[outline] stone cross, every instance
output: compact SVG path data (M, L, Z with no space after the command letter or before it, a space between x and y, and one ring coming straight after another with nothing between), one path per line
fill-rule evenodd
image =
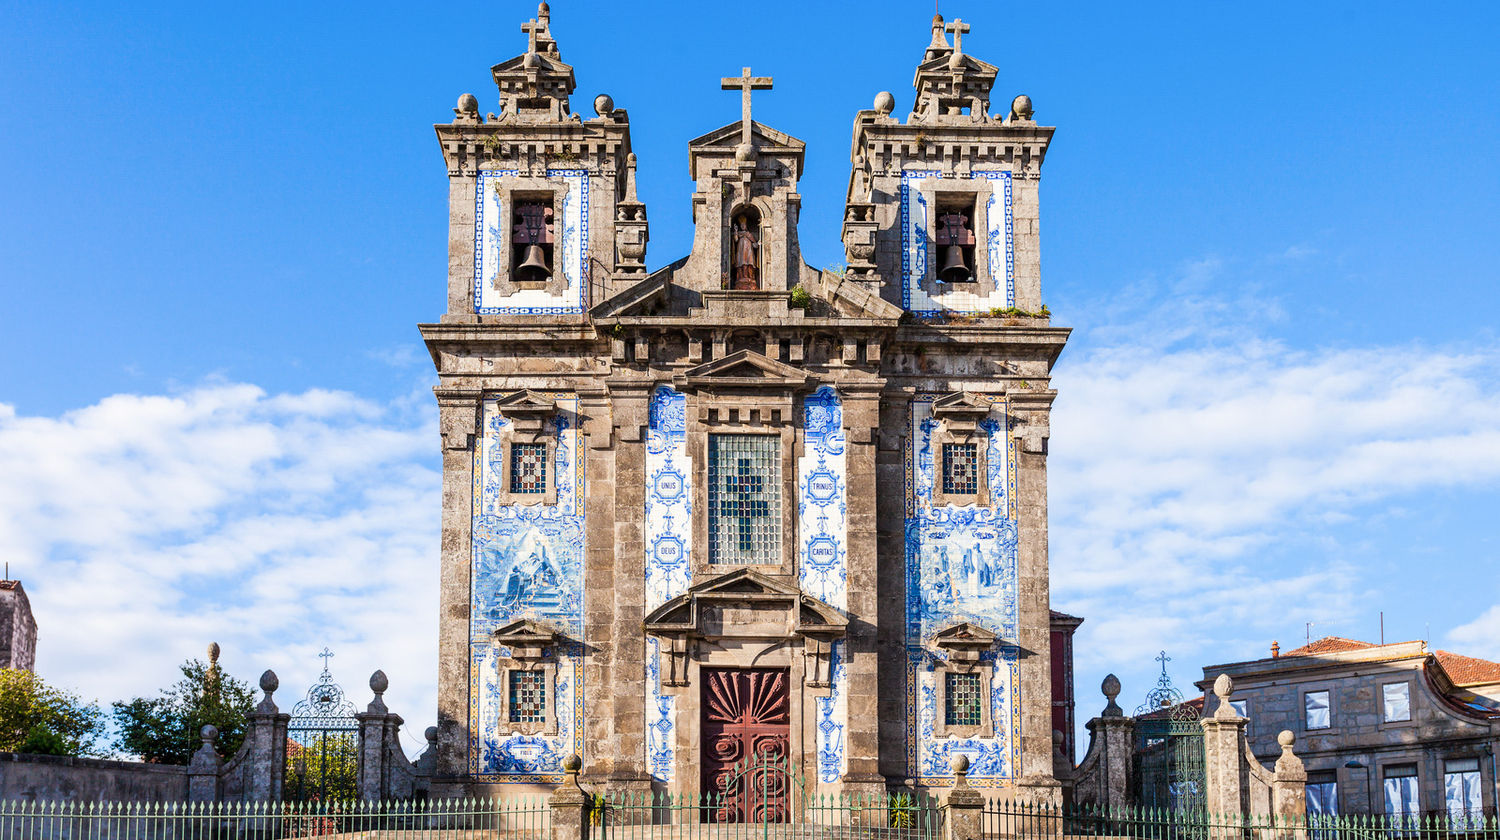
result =
M540 21L533 19L521 25L521 30L528 34L528 53L533 53L537 52L538 36L547 34L548 24L546 21Z
M742 143L748 145L751 141L751 90L772 90L773 77L752 77L750 67L744 67L740 77L726 77L721 79L721 87L725 90L740 89L742 93Z
M954 18L952 22L948 23L945 28L946 31L954 34L954 51L958 54L962 53L961 41L963 34L969 32L971 28L970 24L965 23L959 18Z

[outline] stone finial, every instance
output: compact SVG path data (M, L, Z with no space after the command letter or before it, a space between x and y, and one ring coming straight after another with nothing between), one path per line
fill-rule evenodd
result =
M873 103L873 107L877 114L882 117L887 117L893 112L895 105L895 100L893 94L888 91L881 91L876 96Z
M1116 699L1121 691L1121 684L1118 678L1112 673L1106 676L1101 684L1101 691L1108 701L1102 715L1104 717L1118 717L1123 715L1122 709L1118 706Z
M429 745L435 745L438 737L438 728L435 726L429 726L424 731L424 736Z
M200 734L202 742L200 747L191 758L189 763L190 775L194 775L214 771L220 766L221 760L214 747L214 743L219 733L218 729L211 724L201 727Z
M218 661L221 651L219 644L215 642L211 642L207 648L207 652L210 666L216 665Z
M1227 674L1221 673L1216 679L1213 685L1213 690L1218 700L1218 706L1214 713L1214 719L1232 719L1238 717L1230 704L1230 699L1232 695L1234 686L1233 681Z
M638 203L636 184L637 156L633 151L627 155L626 166L625 203Z
M961 754L953 760L952 767L956 778L960 780L966 779L970 765L970 760L967 755Z
M477 98L472 93L464 93L458 98L456 106L453 110L458 121L477 122L479 117L479 106Z
M614 100L607 94L600 93L594 100L594 107L596 114L601 117L607 117L613 114L614 108Z
M564 772L570 775L577 775L581 770L582 764L581 757L575 753L571 753L563 760L562 765Z
M928 49L929 53L936 50L945 50L949 49L949 45L947 41L945 33L944 20L940 14L935 14L932 20L931 28L932 30L932 38Z
M273 713L278 711L272 696L279 687L279 679L273 670L267 669L261 676L259 680L259 686L264 693L263 699L256 707L256 712Z
M369 688L378 696L382 694L388 689L389 683L387 675L381 670L377 669L371 676L369 680Z
M1301 759L1293 751L1296 736L1289 730L1282 730L1276 738L1281 748L1281 754L1275 763L1274 768L1277 780L1293 783L1295 789L1300 789L1300 785L1306 782L1306 769Z
M200 735L204 745L209 746L213 744L219 734L219 730L213 724L209 724L202 727Z
M1295 743L1295 734L1289 730L1282 730L1277 737L1278 744L1281 746L1283 753L1290 751Z
M1031 121L1033 117L1034 111L1033 105L1029 96L1023 94L1018 96L1012 101L1010 114L1007 121Z

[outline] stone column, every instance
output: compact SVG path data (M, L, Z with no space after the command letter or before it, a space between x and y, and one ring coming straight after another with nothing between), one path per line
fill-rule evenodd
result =
M469 650L474 447L479 428L480 389L435 388L438 403L443 461L442 516L440 543L440 599L438 653L438 748L434 779L434 795L442 797L463 795L464 791L459 783L468 772L469 729L478 722L469 720Z
M1272 788L1272 808L1277 824L1283 828L1278 834L1286 840L1305 840L1307 835L1306 820L1306 790L1307 774L1302 760L1292 752L1296 736L1289 730L1283 730L1277 735L1282 752L1275 764Z
M877 540L877 431L880 421L878 390L840 391L846 432L847 508L847 611L849 618L846 637L848 693L847 698L848 721L846 743L848 768L844 777L843 792L863 796L884 797L886 790L885 777L880 771L880 667L876 629L880 620L877 593L879 585L879 558Z
M394 797L391 782L393 769L389 765L392 741L403 721L399 715L390 713L383 701L383 693L388 687L388 677L379 669L371 676L369 684L375 695L365 712L356 714L360 733L357 779L357 794L359 799L369 801L385 800Z
M1131 777L1133 772L1134 720L1125 716L1115 700L1122 688L1117 677L1109 673L1100 686L1108 701L1101 715L1089 721L1086 725L1092 735L1090 750L1073 775L1075 802L1098 809L1122 808L1130 805Z
M1218 698L1218 706L1212 717L1200 720L1204 733L1205 786L1205 805L1210 814L1224 816L1245 814L1247 810L1246 777L1241 771L1244 760L1245 728L1249 719L1237 716L1229 702L1233 686L1232 680L1225 674L1221 674L1214 683L1213 689Z
M877 456L873 509L879 523L886 523L876 536L879 568L877 586L880 698L878 721L880 740L880 770L887 778L898 779L916 774L916 768L907 766L906 695L907 668L906 627L906 576L904 454L907 434L903 431L910 428L910 394L894 391L884 394L877 432Z
M218 733L217 728L212 725L205 725L201 731L202 745L192 758L187 768L188 784L188 800L192 802L213 802L218 801L220 793L219 775L223 762L213 746Z
M551 812L551 840L588 840L591 796L582 790L579 781L579 774L582 764L580 757L575 754L567 757L563 762L565 781L553 791L549 801Z
M1056 806L1061 804L1061 787L1052 776L1050 618L1047 473L1046 459L1049 411L1052 392L1011 396L1012 410L1025 416L1024 424L1011 431L1017 451L1018 605L1019 616L1020 680L1018 691L1022 719L1020 729L1021 759L1017 798L1023 801Z
M612 496L613 509L601 525L609 530L600 530L593 522L585 522L588 531L611 541L607 548L612 576L597 584L608 588L613 597L608 634L612 656L605 669L606 681L598 689L609 702L598 710L612 719L610 741L591 746L597 751L590 760L607 769L611 792L648 793L651 781L645 765L645 645L644 526L645 504L645 428L648 422L648 403L652 382L642 382L613 389L616 437Z
M947 811L944 829L944 840L983 840L982 816L984 801L982 795L970 786L966 778L970 762L967 756L961 755L953 763L955 781L948 795L946 805Z
M261 676L259 684L264 694L263 699L247 717L247 729L245 741L249 746L244 763L245 781L243 800L253 802L277 802L282 801L287 749L287 729L290 716L279 711L272 697L280 682L272 670L267 670Z

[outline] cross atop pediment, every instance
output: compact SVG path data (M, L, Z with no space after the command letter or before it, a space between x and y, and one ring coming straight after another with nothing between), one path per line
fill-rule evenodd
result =
M960 18L956 18L945 26L945 31L954 34L954 49L955 53L962 54L962 35L969 32L971 28L970 24L964 23Z
M750 67L744 67L741 76L735 77L725 77L721 79L721 88L725 90L739 89L742 93L742 144L749 145L751 141L751 90L772 90L773 78L768 76L764 77L752 77Z

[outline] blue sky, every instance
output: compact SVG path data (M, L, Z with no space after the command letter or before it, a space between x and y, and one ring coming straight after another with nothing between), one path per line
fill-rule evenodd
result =
M167 683L173 664L217 638L231 669L249 678L269 665L294 689L315 677L324 643L340 651L333 669L363 703L362 674L384 667L396 706L417 733L432 717L438 462L429 367L414 325L438 317L444 302L447 181L430 124L447 119L460 92L496 109L488 66L523 51L530 2L449 5L59 6L4 2L0 13L0 548L39 608L42 672L105 701ZM1383 609L1388 639L1421 638L1474 655L1500 657L1500 587L1491 513L1500 501L1500 342L1494 329L1500 252L1500 8L1490 4L1002 4L944 0L942 13L971 22L966 51L1000 66L993 110L1024 92L1057 133L1042 178L1044 300L1075 337L1059 366L1052 446L1054 605L1086 616L1078 644L1081 714L1096 712L1098 679L1113 670L1126 682L1122 703L1145 694L1163 647L1181 684L1209 663L1262 655L1274 637L1288 647L1306 631L1373 638ZM746 64L777 82L755 98L755 117L808 141L801 242L813 266L836 263L851 118L887 89L904 115L933 7L925 3L768 3L744 4L554 3L552 28L579 81L573 109L588 115L599 91L629 110L651 224L650 267L681 257L690 245L686 141L738 117L738 97L717 84Z

